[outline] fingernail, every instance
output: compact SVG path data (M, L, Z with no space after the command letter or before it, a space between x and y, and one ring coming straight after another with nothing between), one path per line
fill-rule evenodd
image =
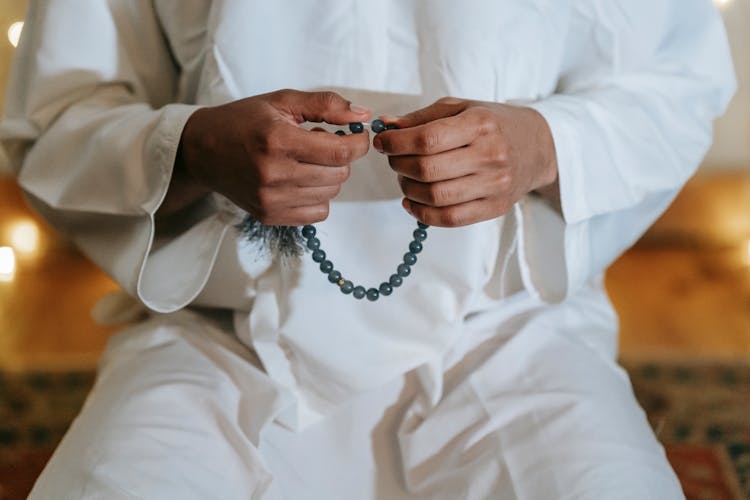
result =
M377 135L376 135L373 141L373 146L378 152L383 153L382 139Z
M371 111L367 108L356 104L350 103L349 107L351 111L357 114L364 114L369 112Z

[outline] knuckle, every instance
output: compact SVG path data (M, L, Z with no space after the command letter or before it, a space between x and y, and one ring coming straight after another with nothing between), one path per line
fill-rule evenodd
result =
M345 145L340 145L333 147L331 154L334 165L346 165L350 163L353 157L353 153L350 148Z
M509 191L512 186L512 176L508 172L502 171L497 174L496 182L499 192L505 192Z
M491 146L490 155L490 159L496 162L501 163L507 163L509 154L507 144L502 141L498 141Z
M439 211L435 209L429 210L422 210L418 213L415 213L415 217L420 221L430 226L434 226L439 227L444 226L441 223L439 216Z
M465 219L461 213L457 210L453 208L442 209L440 215L440 221L442 225L449 227L457 227L461 226L465 224Z
M416 146L417 150L424 153L428 153L435 150L440 141L440 138L438 133L434 131L426 131L417 135L416 140Z
M489 109L483 106L478 106L471 109L481 133L487 134L498 131L497 123L493 112Z
M440 105L454 105L463 102L463 100L462 99L450 96L446 96L439 99L435 102L435 104Z
M329 91L318 92L318 97L320 105L325 108L331 107L337 103L340 97L335 92Z
M416 160L417 162L417 169L416 174L420 180L429 181L434 179L437 170L435 166L433 161L425 157L421 157Z
M438 206L447 204L450 200L451 194L447 188L443 186L439 185L431 185L428 191L428 200L432 206Z

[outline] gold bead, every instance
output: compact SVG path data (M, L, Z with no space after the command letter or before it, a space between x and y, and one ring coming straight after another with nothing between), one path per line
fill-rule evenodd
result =
M340 287L344 285L345 284L345 280L342 278L340 279L339 279L337 283Z

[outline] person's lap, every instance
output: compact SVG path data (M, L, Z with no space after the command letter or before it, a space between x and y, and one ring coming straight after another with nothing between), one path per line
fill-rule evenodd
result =
M271 480L252 441L257 441L258 422L273 405L274 388L253 365L245 348L207 323L193 321L184 314L176 318L158 318L120 333L111 340L101 362L96 383L81 412L35 485L30 498L253 498L252 492L263 488Z
M314 499L324 498L537 499L562 498L682 498L677 481L632 394L628 380L615 363L542 314L511 334L482 334L488 340L469 353L446 374L444 396L436 407L423 413L417 400L418 384L412 374L358 398L317 424L296 434L271 421L284 403L283 392L259 370L251 352L233 337L190 315L163 317L125 331L113 339L102 362L97 383L81 413L35 487L30 498L273 498Z

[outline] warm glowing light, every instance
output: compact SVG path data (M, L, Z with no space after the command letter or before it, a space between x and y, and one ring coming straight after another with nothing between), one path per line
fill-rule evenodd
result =
M15 224L10 231L10 243L17 252L22 253L33 253L37 250L39 243L39 231L36 224L30 221L22 221Z
M12 23L8 29L7 34L9 41L13 47L17 47L20 39L24 24L21 20L16 22Z
M713 0L715 5L720 9L724 10L725 9L729 7L733 2L733 0Z
M7 282L12 281L15 271L15 255L13 249L9 247L0 247L0 281Z

